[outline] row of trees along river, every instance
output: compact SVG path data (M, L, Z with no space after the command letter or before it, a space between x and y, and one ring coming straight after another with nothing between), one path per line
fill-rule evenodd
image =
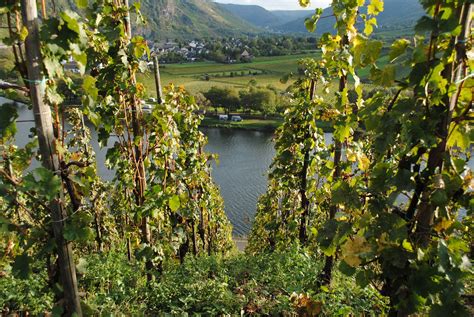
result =
M360 287L373 287L390 300L390 315L401 316L427 310L438 316L465 314L461 299L467 277L471 274L473 177L468 165L472 135L472 61L466 57L471 45L471 0L421 1L428 14L417 23L415 40L399 39L390 45L389 63L382 68L376 64L385 43L370 38L378 15L384 9L382 0L333 0L331 16L322 17L319 9L305 24L313 32L319 18L333 18L335 23L334 33L321 36L322 58L305 62L305 77L291 87L292 99L284 115L285 122L276 135L276 155L271 166L267 193L260 198L247 252L251 255L276 252L296 243L306 252L325 256L315 292L330 288L335 269L355 278ZM81 15L68 11L47 15L44 2L40 20L35 0L2 1L0 13L8 23L9 39L22 85L3 85L29 93L36 126L35 134L24 147L14 146L16 109L7 103L1 107L1 160L0 177L2 196L2 266L10 265L17 279L47 269L50 285L60 285L55 295L65 315L82 315L75 260L79 255L123 250L130 261L144 261L143 273L150 287L156 284L165 264L199 255L225 254L232 248L231 227L223 210L223 201L210 176L210 155L203 150L206 141L200 129L194 99L181 88L168 87L163 95L157 80L158 102L150 115L142 111L140 102L146 92L135 76L145 69L143 57L150 53L144 38L132 35L130 17L141 19L139 5L113 0L76 1ZM90 144L90 133L84 125L84 115L94 124L100 142L105 144L112 136L115 140L106 157L107 166L116 172L113 181L105 181L98 176L94 151ZM64 82L73 91L82 91L82 108L65 108L57 87ZM381 87L380 91L365 99L358 72L369 69L373 83ZM78 63L83 79L78 86L64 70L61 62L72 57ZM315 125L317 121L327 121L334 127L333 142L324 142L324 132ZM339 82L339 90L315 95L315 86ZM27 170L35 155L42 161L43 167ZM354 103L349 100L348 92L351 86L358 95ZM394 94L385 93L384 87L398 88ZM305 7L310 0L298 0ZM32 262L39 264L32 273Z

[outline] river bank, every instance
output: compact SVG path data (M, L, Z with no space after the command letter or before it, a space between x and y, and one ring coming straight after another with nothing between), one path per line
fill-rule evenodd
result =
M269 132L273 132L279 127L283 124L283 119L279 118L257 119L258 118L245 119L245 117L243 121L239 122L226 121L217 119L218 118L205 117L202 121L200 126L206 128L238 129L240 130L257 131ZM317 125L325 131L323 132L330 133L333 131L329 123L325 122L318 122Z
M245 119L240 122L224 121L216 118L205 117L202 121L200 126L207 128L213 128L236 129L254 131L258 131L273 132L283 123L283 119Z
M240 252L244 252L246 247L247 247L248 243L248 238L245 236L233 236L233 240L237 248Z

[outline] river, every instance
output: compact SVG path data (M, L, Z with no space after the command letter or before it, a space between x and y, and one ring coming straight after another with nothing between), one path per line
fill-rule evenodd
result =
M248 233L255 213L258 197L265 192L267 184L267 172L275 152L272 140L273 134L266 132L226 129L210 128L208 129L202 129L208 138L208 144L205 149L211 153L215 153L219 155L219 164L214 164L212 176L220 188L225 204L226 212L234 227L234 235L244 235Z
M219 187L224 200L226 213L234 227L233 235L242 236L248 234L254 217L258 198L265 192L267 184L267 173L275 152L272 139L274 134L267 132L212 128L203 128L202 130L208 138L208 143L206 147L207 152L218 154L219 163L213 163L212 177ZM16 103L19 115L18 122L17 145L23 146L29 141L29 130L34 126L32 113L26 105ZM107 169L104 165L106 150L100 148L94 131L92 129L92 144L96 152L98 166L100 174L104 179L109 180L113 178L114 172ZM331 142L331 134L325 134L326 143ZM470 159L469 166L472 170L474 164L474 160ZM0 97L0 104L9 101Z

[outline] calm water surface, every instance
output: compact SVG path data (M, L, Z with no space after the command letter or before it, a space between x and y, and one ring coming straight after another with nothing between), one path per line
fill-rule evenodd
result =
M213 178L220 188L222 195L224 199L226 212L234 227L234 234L241 235L247 234L250 229L251 222L255 214L258 197L266 191L267 181L267 172L275 152L272 140L273 134L266 132L251 131L228 129L220 129L211 128L202 130L208 137L208 144L205 149L211 153L215 153L219 155L219 164L215 164L213 171Z

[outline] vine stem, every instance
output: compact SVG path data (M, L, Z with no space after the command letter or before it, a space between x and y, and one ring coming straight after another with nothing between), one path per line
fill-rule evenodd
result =
M332 178L333 183L338 180L341 176L341 170L342 142L335 139L334 142L334 149L333 153L334 159L334 170ZM334 256L326 256L325 260L325 264L322 272L320 276L322 285L330 285L332 278L332 272L335 260ZM348 79L347 74L340 76L339 85L339 92L342 93L346 88ZM337 206L331 202L329 213L329 219L334 219L337 212ZM341 42L341 50L345 49L345 46L348 44L349 40L346 34L343 34Z
M427 170L427 174L425 178L424 190L421 196L421 202L416 216L417 222L417 226L416 233L418 242L423 245L429 242L431 237L430 232L433 224L435 208L429 201L430 190L428 184L435 172L437 168L442 168L444 162L443 158L447 150L447 143L449 135L449 129L452 119L452 114L458 102L459 92L463 85L458 85L454 94L449 97L446 108L446 116L442 123L439 133L441 135L441 139L436 147L431 150L428 157ZM461 47L458 47L452 69L456 69L456 75L454 79L455 82L459 80L465 70L465 46L464 42L469 35L471 25L472 17L471 13L472 9L472 5L466 1L463 5L462 14L460 20L462 27L462 31L457 40ZM447 74L449 80L453 80L452 74Z
M145 194L147 183L144 162L143 139L143 130L141 127L141 123L142 111L140 106L140 102L134 94L128 101L131 101L131 122L132 126L134 150L135 154L134 160L135 166L135 201L138 206L143 206L145 199ZM147 215L143 216L141 225L142 237L141 236L142 242L149 246L151 243L151 233ZM129 0L122 0L121 5L126 9L125 22L124 20L126 31L128 45L131 41L132 37L132 33L129 9ZM146 259L147 282L152 281L153 277L152 271L154 267L151 259ZM136 85L136 78L133 70L129 67L132 85Z

